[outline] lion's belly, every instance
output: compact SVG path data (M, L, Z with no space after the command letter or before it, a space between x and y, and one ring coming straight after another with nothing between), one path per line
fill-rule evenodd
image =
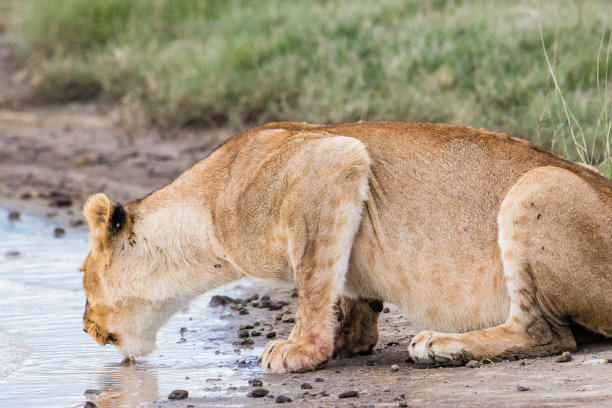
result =
M344 291L349 295L357 295L369 298L378 298L392 303L403 309L406 316L416 328L453 332L460 332L494 326L503 322L509 313L509 299L503 275L503 271L495 236L486 239L466 233L459 242L449 246L447 240L421 234L417 239L397 236L397 227L386 234L373 234L372 224L366 219L355 240Z

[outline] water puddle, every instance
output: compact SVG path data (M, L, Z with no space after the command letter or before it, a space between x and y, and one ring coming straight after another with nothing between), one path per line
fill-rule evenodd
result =
M188 390L191 396L228 395L227 387L245 385L246 379L262 374L256 363L262 348L244 349L237 356L230 341L226 340L227 324L220 316L228 311L207 308L210 297L216 293L238 297L239 286L249 286L250 282L242 281L196 299L187 311L176 315L158 332L158 350L133 365L120 365L121 357L111 346L98 346L82 329L82 316L85 300L79 268L89 249L87 233L68 233L62 238L54 238L53 226L38 218L21 214L21 221L9 222L7 210L0 209L0 406L51 407L81 406L89 399L101 407L136 406L167 397L172 390L179 388Z

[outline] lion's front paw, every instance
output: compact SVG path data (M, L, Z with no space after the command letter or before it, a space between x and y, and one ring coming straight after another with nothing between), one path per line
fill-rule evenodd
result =
M409 348L409 352L414 361L419 364L436 365L460 365L465 364L467 354L463 343L452 336L454 335L430 331L423 331L416 335L411 342Z
M331 356L332 352L331 345L324 347L314 344L296 341L291 342L287 340L275 340L268 343L260 359L260 363L268 373L304 372L322 368L327 361Z

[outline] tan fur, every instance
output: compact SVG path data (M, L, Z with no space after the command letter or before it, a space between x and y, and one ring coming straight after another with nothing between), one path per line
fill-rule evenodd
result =
M83 209L91 230L92 250L84 264L84 286L88 300L83 327L102 344L113 343L128 357L142 356L152 350L158 328L174 313L200 293L245 276L296 283L299 297L296 324L287 340L270 341L260 360L269 373L315 369L335 352L367 352L377 342L377 312L368 308L372 299L388 300L399 306L417 327L444 331L419 333L410 344L410 353L418 363L460 364L468 359L525 357L553 353L576 347L568 324L576 323L604 335L612 336L612 183L602 175L521 140L483 130L447 125L389 122L364 122L325 126L296 123L274 123L249 130L233 138L167 186L125 206L125 221L111 223L124 210L101 194L91 198ZM338 316L338 299L343 313Z

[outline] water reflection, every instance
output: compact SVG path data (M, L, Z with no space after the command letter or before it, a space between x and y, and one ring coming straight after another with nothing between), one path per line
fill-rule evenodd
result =
M96 396L90 394L90 400L100 407L107 408L113 408L119 406L137 406L142 403L154 399L159 395L158 380L158 376L156 368L148 367L135 364L119 364L108 366L105 371L97 375L97 391L102 392Z

